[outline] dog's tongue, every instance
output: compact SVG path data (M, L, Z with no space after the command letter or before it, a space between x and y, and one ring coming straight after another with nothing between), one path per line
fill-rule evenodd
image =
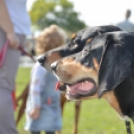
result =
M60 85L60 84L59 80L56 84L55 89L56 90L58 90Z
M75 94L83 94L88 92L86 91L89 91L94 88L94 84L92 82L88 81L84 82L82 82L75 84L71 86L69 86L68 90L70 94L74 95Z

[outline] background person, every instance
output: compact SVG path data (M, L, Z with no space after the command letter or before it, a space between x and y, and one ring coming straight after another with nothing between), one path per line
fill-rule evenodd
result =
M57 80L57 78L50 72L46 70L37 62L33 67L31 73L31 79L29 95L28 97L26 109L26 124L25 129L30 131L31 133L32 134L40 134L41 130L46 132L46 134L55 134L55 130L59 134L61 130L62 126L62 121L60 103L60 93L59 91L55 91L55 87ZM51 26L45 29L40 35L37 39L37 43L35 47L35 51L37 56L39 56L52 49L60 46L64 44L65 43L64 34L61 33L61 29L55 25L51 25Z
M125 31L130 32L134 32L134 24L133 23L129 21L129 19L131 15L131 10L128 9L125 14L125 20L117 24L118 27Z

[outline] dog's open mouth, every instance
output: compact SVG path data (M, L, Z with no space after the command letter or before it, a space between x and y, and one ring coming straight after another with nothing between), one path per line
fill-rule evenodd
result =
M80 99L84 97L88 97L94 95L96 92L97 88L94 80L90 78L91 79L87 78L89 79L84 79L80 81L70 85L71 84L67 84L63 83L65 84L62 83L62 88L64 84L64 87L66 87L66 94L67 98L72 99Z
M66 84L59 81L58 81L55 88L56 90L60 90L61 93L66 93Z

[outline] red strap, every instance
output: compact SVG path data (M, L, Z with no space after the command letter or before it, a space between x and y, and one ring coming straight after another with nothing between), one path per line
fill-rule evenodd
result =
M16 110L17 105L16 100L16 95L14 90L12 93L12 98L14 106L14 110Z
M35 62L36 62L36 61L33 56L28 53L24 50L22 46L19 45L18 50L19 50L24 54L28 56Z
M0 54L0 67L2 67L4 63L7 50L8 44L8 40L2 48Z

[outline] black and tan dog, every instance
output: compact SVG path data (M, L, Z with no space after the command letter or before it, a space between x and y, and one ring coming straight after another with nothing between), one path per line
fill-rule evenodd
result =
M121 32L117 32L105 33L100 35L93 39L86 45L82 51L76 55L71 56L60 60L56 62L51 65L53 71L56 75L58 79L67 85L67 97L70 99L80 100L81 99L87 99L99 97L99 98L104 97L109 103L126 122L127 132L129 134L131 134L130 123L128 120L131 119L134 121L134 33L129 33L119 31Z
M101 33L116 31L121 31L118 27L110 25L106 26L99 26L88 28L81 30L78 32L72 35L72 37L70 41L66 44L65 45L52 50L45 53L44 55L39 61L42 65L44 67L49 71L51 71L51 66L50 68L51 63L52 63L57 60L67 56L81 51L85 45L87 43L85 42L90 42L91 39L97 36L103 34ZM77 134L77 130L79 115L80 111L81 101L75 103L75 115L74 130L73 134ZM66 87L66 85L65 84L60 82L58 85L58 87L63 93ZM67 100L62 95L62 99L61 104L63 110L64 104Z
M121 31L118 27L110 25L106 26L99 26L88 28L81 30L78 32L72 35L72 37L70 41L66 44L65 45L52 50L45 53L44 55L39 61L43 67L45 67L47 70L51 71L51 66L50 68L51 63L52 63L57 60L67 56L81 51L85 45L87 43L85 42L90 42L91 39L97 36L102 34L103 33L115 31ZM72 133L77 134L77 128L79 115L80 111L81 101L75 103L75 115L74 132ZM66 85L61 83L58 84L58 88L60 88L60 90L64 92ZM67 100L62 96L61 106L63 110L64 104Z

